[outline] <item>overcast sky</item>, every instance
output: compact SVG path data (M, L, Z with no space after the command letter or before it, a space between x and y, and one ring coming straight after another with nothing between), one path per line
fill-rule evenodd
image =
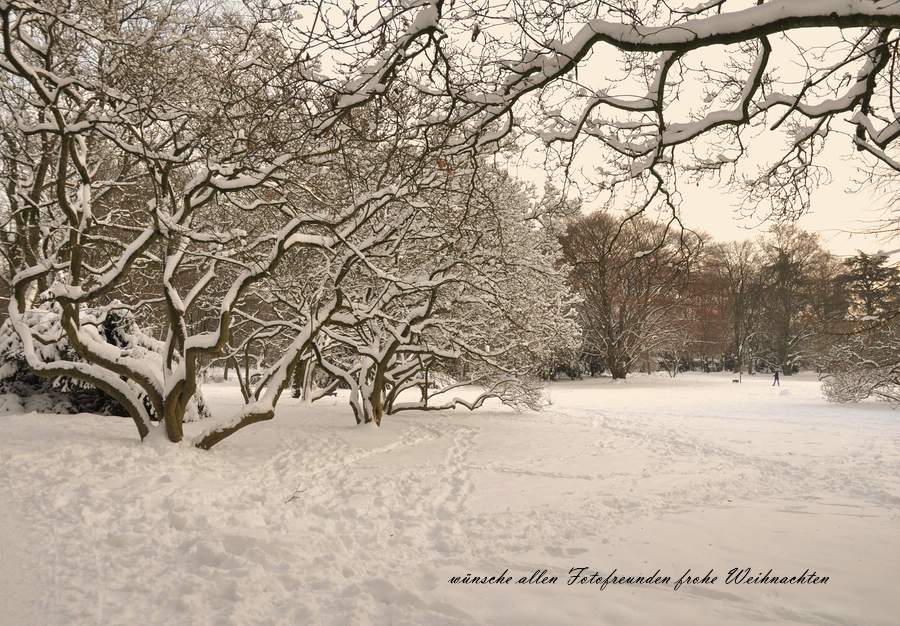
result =
M892 239L883 235L865 234L878 222L884 218L889 207L890 199L868 187L862 187L853 179L857 171L852 162L851 148L842 137L835 137L820 162L832 172L832 182L817 189L813 196L811 210L798 220L798 225L806 230L819 233L826 248L838 255L851 255L860 249L866 252L891 251L900 248L900 237ZM771 224L758 218L749 218L740 213L740 199L726 189L711 186L699 187L681 184L683 198L682 216L686 226L705 231L718 240L740 240L753 238L765 232Z
M858 249L871 253L878 251L892 251L900 249L900 236L893 238L865 233L885 217L890 205L890 198L869 188L860 186L853 178L858 172L853 162L852 148L843 137L835 136L818 162L832 172L832 182L817 189L813 196L811 210L797 221L800 228L820 234L824 247L836 255L853 255ZM683 198L681 212L685 227L706 232L719 242L752 239L764 234L774 222L741 214L740 197L725 187L712 184L697 186L681 181L679 187ZM541 189L545 172L533 161L530 167L521 163L509 164L515 175L533 182ZM599 208L597 204L586 206L586 212ZM900 261L900 251L892 256L895 261Z

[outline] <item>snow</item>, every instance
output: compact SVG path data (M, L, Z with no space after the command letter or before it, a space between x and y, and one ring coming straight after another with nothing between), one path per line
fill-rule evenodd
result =
M31 566L39 557L36 553L42 539L34 530L30 522L18 516L16 510L4 507L4 514L0 516L0 591L0 624L35 624L40 622L37 616L46 614L44 602L45 596L36 592L46 587L49 581L39 577L46 571ZM9 494L0 487L0 502L10 502Z
M24 412L24 407L21 400L17 395L9 393L2 393L0 396L0 415L19 413Z
M676 377L636 375L622 384L605 379L553 383L546 388L550 405L542 412L517 413L490 403L480 412L412 412L386 417L382 428L355 426L345 398L328 398L311 406L285 398L275 419L247 429L208 452L160 441L137 443L130 420L86 415L19 414L0 417L0 624L607 624L895 624L900 605L894 577L900 558L900 414L880 404L834 405L822 401L819 383L811 376L783 376L781 388L772 388L769 376L744 376L743 384L732 384L730 373ZM627 575L705 573L712 567L723 577L733 566L796 576L808 568L831 578L825 586L685 585L675 592L670 585L564 585L570 567ZM450 585L450 576L500 574L505 569L518 578L543 568L563 579L556 585ZM242 402L237 387L221 382L202 389L215 414L233 414ZM203 425L187 424L189 436Z

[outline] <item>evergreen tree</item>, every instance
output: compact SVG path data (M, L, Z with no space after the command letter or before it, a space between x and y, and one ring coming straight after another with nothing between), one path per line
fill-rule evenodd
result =
M856 255L844 261L845 270L842 279L853 302L853 314L869 317L881 316L893 307L900 290L900 270L896 267L888 264L887 256L879 253L871 254L859 251Z

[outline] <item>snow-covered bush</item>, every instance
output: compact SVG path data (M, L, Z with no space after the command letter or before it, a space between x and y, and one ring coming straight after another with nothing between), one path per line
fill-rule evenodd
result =
M834 402L857 402L871 397L893 403L900 403L900 328L895 324L888 324L866 332L850 335L832 347L819 366L827 372L823 377L823 391L827 400Z
M93 385L65 376L41 377L28 366L22 340L8 319L0 327L0 399L0 412L93 413L106 415L127 416L127 411L118 401ZM105 307L83 309L80 313L81 328L110 345L129 351L135 358L161 360L161 344L141 330L130 311L113 304ZM60 324L60 315L57 309L45 306L28 312L25 316L27 324L36 331L35 351L45 360L57 360L82 361L81 357L72 347ZM209 413L199 392L187 413L189 421L209 417ZM143 397L144 404L152 419L156 419L152 405Z

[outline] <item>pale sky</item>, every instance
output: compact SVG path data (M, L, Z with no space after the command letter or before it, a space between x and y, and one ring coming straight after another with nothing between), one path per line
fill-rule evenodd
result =
M811 210L797 221L798 226L806 230L819 233L826 248L837 255L851 255L860 249L866 252L891 251L900 248L900 237L892 239L863 233L885 216L889 201L884 195L865 188L858 190L853 178L856 169L844 159L851 148L841 137L834 137L821 163L831 170L833 179L831 183L817 189L813 196ZM771 223L743 216L739 210L740 200L726 189L711 186L699 187L682 184L681 189L684 200L682 206L682 217L686 226L707 232L716 239L724 241L751 239L765 232Z
M834 135L818 163L828 168L832 175L832 181L816 190L813 195L811 209L796 222L802 229L820 234L823 246L836 255L854 255L858 249L869 253L900 250L900 233L893 238L865 233L877 222L884 219L890 203L890 198L869 188L859 188L853 177L859 172L852 160L852 147L845 137ZM682 195L681 218L686 227L704 232L721 242L752 239L764 234L775 222L743 215L740 210L740 197L726 187L709 183L698 187L681 180L678 185ZM532 182L541 188L546 173L533 162L529 167L520 163L509 163L510 169L519 177ZM586 207L586 212L600 208L598 203ZM900 261L900 251L893 255L894 261Z
M858 250L873 252L880 250L892 251L900 247L900 238L892 240L862 232L871 227L871 223L883 217L886 200L866 191L852 192L850 177L837 175L830 185L819 188L814 195L811 210L797 221L797 225L808 231L819 233L824 247L835 254L852 255ZM703 188L683 185L682 219L689 228L705 231L720 241L736 241L753 238L765 232L771 223L743 216L739 210L739 202L724 189L708 187Z

